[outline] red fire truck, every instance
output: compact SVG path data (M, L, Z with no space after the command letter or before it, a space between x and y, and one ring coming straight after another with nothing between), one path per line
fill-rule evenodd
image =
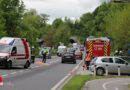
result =
M86 50L88 50L91 54L92 55L95 57L102 56L110 56L110 39L109 39L105 37L98 38L92 37L88 37L86 40Z

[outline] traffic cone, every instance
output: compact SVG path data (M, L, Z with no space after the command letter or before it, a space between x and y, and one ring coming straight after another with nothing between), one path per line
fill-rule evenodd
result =
M4 86L2 77L0 75L0 87Z
M87 66L85 64L84 68L87 69Z
M72 75L72 70L70 70L70 75Z
M41 63L40 61L40 65L43 65L42 61Z

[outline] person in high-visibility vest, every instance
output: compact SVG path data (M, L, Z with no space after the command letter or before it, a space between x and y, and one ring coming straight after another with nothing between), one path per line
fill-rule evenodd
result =
M46 57L47 51L45 47L44 50L42 52L43 58L42 62L46 63Z
M33 64L35 61L35 50L34 45L31 49L31 60Z
M87 67L87 69L89 69L89 65L91 60L92 60L92 55L90 54L88 50L86 52L85 59L85 63Z

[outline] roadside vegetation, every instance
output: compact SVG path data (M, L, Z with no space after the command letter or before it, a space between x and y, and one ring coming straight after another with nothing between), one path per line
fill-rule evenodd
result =
M127 85L128 89L129 90L130 90L130 84Z
M61 90L81 90L83 86L84 86L87 81L94 80L94 76L90 75L74 75L76 76L72 77L72 79L66 84L65 85ZM117 76L96 76L95 80L96 79L107 78L130 78L129 76L119 76L121 77ZM129 86L130 86L130 85L129 84Z
M55 47L56 48L59 44L59 42L63 42L66 45L68 45L70 37L74 36L78 37L79 41L83 44L83 43L87 37L91 36L100 37L107 37L111 39L111 50L119 49L123 49L127 52L127 44L130 43L130 37L129 39L130 33L130 26L129 28L130 22L130 6L129 4L121 3L116 3L112 2L106 3L105 2L94 10L93 12L89 13L85 13L78 19L74 21L67 17L65 17L63 21L60 17L56 19L51 23L53 24L48 24L49 16L48 14L42 13L40 14L34 9L27 10L24 4L21 0L0 0L0 37L5 37L3 36L10 37L22 37L27 38L30 44L30 46L35 46L38 50L38 44L36 38L39 38L44 40L45 42L45 46Z

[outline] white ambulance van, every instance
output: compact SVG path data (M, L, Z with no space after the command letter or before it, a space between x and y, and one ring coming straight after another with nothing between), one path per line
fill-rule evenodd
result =
M14 66L24 66L24 68L28 68L30 65L31 56L30 53L30 48L26 39L24 38L16 38L8 37L4 37L0 39L0 65L4 66L9 69Z

